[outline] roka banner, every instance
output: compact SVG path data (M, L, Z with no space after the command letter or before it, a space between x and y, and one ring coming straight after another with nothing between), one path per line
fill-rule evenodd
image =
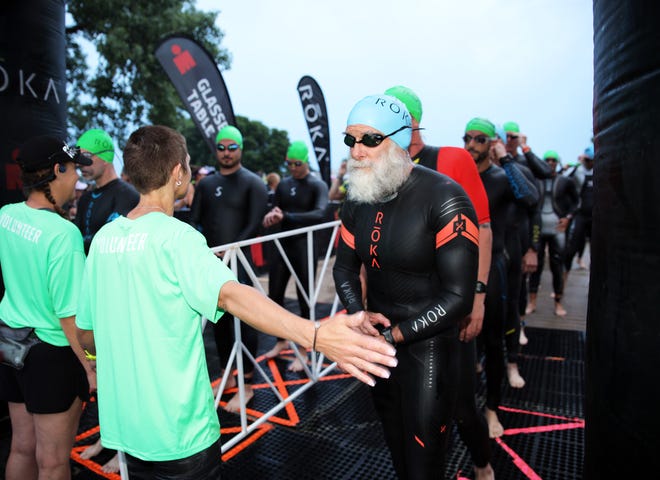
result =
M309 133L314 149L322 178L329 186L331 182L330 149L329 126L325 102L323 94L317 82L311 76L303 76L300 80L297 87Z
M181 35L166 37L155 51L157 58L175 87L185 106L212 152L216 151L215 139L219 130L227 125L235 125L235 119L230 99L224 81L218 68L208 51L192 39Z

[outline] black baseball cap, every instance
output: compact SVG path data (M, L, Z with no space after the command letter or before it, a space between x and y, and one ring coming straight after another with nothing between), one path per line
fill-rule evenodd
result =
M53 136L47 135L41 135L32 138L26 141L21 148L17 157L17 161L24 172L32 173L52 167L56 164L60 164L68 162L73 162L79 165L88 166L92 164L92 159L84 156L80 154L80 149L75 147L70 147L63 141Z

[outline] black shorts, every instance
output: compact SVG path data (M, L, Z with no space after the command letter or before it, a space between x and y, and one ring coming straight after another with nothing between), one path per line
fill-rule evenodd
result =
M20 371L5 365L0 365L0 399L15 403L24 403L28 412L36 414L45 414L60 413L68 410L77 396L85 401L89 399L89 386L85 370L70 346L60 347L43 342L32 347L25 361L24 367Z
M126 461L130 480L167 480L171 479L182 480L219 480L222 461L220 443L218 439L210 447L188 457L176 460L164 461L143 461L126 453Z

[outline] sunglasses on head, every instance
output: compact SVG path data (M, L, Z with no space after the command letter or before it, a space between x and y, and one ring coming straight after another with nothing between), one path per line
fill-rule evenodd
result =
M217 150L222 151L228 150L229 151L235 151L239 149L239 145L234 143L227 146L226 146L223 144L217 144Z
M304 164L303 163L302 161L287 161L289 160L285 161L285 164L289 167L295 166L296 167L300 167Z
M487 143L490 140L488 136L482 135L478 135L474 137L471 136L467 134L465 134L462 138L465 144L469 144L472 140L479 144L483 144Z
M408 126L404 126L387 135L384 135L372 133L365 133L359 141L354 136L344 132L344 142L348 147L353 148L356 143L361 143L365 146L371 148L375 147L379 145L387 138L403 130L412 127Z

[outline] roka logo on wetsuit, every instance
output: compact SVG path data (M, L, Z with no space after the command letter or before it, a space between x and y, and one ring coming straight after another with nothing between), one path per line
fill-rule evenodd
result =
M377 269L381 269L380 265L378 261L378 243L381 238L381 233L383 221L384 214L380 211L376 213L370 237L369 254L371 258L371 267Z
M429 309L416 319L412 326L412 331L417 332L421 329L429 327L432 324L438 321L440 318L445 316L447 312L440 304L436 304L436 305Z

